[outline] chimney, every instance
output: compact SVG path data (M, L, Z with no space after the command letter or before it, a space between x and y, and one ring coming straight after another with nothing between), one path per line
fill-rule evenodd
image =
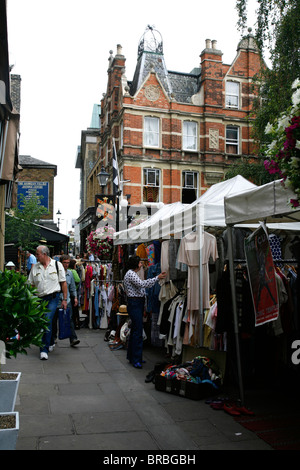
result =
M206 41L206 49L211 49L212 47L211 40L210 39L206 39L205 43Z
M122 55L122 47L119 43L117 46L117 55Z
M213 49L217 49L217 40L212 40L212 47Z

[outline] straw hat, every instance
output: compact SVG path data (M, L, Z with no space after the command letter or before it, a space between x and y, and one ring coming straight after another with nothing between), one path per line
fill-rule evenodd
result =
M119 310L118 314L121 315L127 315L127 306L125 305L121 305L119 306Z

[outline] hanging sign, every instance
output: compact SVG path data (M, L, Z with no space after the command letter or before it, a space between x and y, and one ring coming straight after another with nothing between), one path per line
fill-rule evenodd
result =
M274 265L266 227L262 222L261 226L244 241L247 266L250 283L255 315L255 327L277 319L279 314L279 306L276 281Z
M101 220L103 222L113 225L115 220L115 195L96 195L95 198L96 216L97 220Z

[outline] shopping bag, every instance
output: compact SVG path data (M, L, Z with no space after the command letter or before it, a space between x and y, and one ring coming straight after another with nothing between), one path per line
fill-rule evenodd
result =
M65 309L60 308L59 311L59 338L60 340L70 338L71 334L71 328L70 311L68 307L65 311Z

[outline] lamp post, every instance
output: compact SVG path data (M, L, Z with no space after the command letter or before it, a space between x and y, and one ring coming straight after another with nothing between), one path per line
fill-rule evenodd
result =
M57 216L58 221L57 222L58 230L59 232L60 218L59 216L61 215L61 213L59 209L58 210L56 214L58 217Z
M110 174L106 172L104 166L102 166L101 170L97 175L98 182L101 187L103 192L108 180L109 175Z

